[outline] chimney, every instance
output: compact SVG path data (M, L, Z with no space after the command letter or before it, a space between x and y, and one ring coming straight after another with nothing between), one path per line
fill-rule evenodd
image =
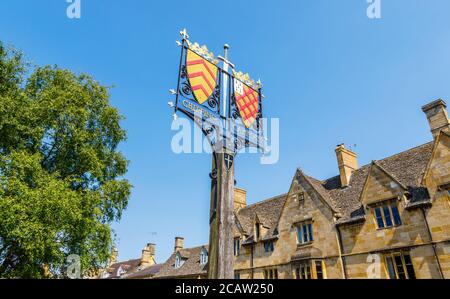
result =
M175 243L174 252L178 252L181 249L183 249L184 239L183 237L175 237Z
M155 249L156 245L151 243L148 243L144 248L142 251L141 260L140 264L146 266L150 266L155 264Z
M234 191L234 211L237 211L241 209L246 207L246 190L239 188L235 188Z
M440 133L442 131L450 133L450 123L447 112L446 107L446 103L441 99L432 102L422 107L422 111L426 114L432 134L435 139Z
M116 247L113 247L111 254L111 256L110 265L111 265L117 262L118 255L118 251Z
M342 187L346 187L349 185L351 176L353 172L358 169L357 154L345 148L344 144L339 144L335 150L339 169L341 184Z

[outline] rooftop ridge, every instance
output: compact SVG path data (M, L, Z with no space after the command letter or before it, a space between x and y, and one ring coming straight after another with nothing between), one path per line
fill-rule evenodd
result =
M205 245L200 245L192 247L183 248L178 251L189 251L194 250L205 247L206 248L210 245L208 244L203 244ZM175 252L172 254L176 254Z
M134 258L136 259L131 259L123 261L120 261L112 264L111 266L117 265L120 264L124 264L126 263L139 261L142 259L138 258Z
M287 193L285 193L275 196L269 198L261 201L259 201L255 203L250 204L243 208L238 211L241 211L247 209L251 207L253 207L276 199L287 196Z
M410 148L383 158L375 160L373 160L369 163L363 165L356 170L356 171L361 169L365 167L370 167L373 162L373 161L378 162L382 162L388 159L389 159L393 158L397 156L405 153L434 143L434 141L429 141L429 142ZM336 178L340 176L338 175L336 175L329 178L323 179L318 179L309 175L307 176L318 181L322 183L322 184L326 182Z

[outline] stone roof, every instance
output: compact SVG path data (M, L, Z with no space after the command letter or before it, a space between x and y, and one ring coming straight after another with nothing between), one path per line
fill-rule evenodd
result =
M124 278L129 279L140 279L153 277L155 275L159 272L162 266L162 264L156 264L154 265L153 265L137 271L128 275L125 275Z
M178 268L174 268L177 252L174 252L166 262L162 264L160 269L158 273L153 278L178 278L190 276L205 275L207 274L207 264L203 265L200 264L200 255L203 247L208 251L208 245L191 248L180 249L179 252L183 259L185 260L182 266Z
M120 278L122 276L118 274L119 269L121 269L127 273L132 273L138 270L141 260L139 259L134 259L126 261L120 262L119 262L112 264L108 269L108 279Z
M235 215L239 224L240 224L246 235L249 236L248 240L252 240L251 236L253 235L254 223L256 216L259 220L261 225L268 229L267 233L261 238L265 239L269 239L273 237L276 232L277 223L281 213L284 204L286 200L286 194L282 194L254 204L246 206L246 207L239 210Z
M359 219L365 214L360 201L360 196L370 170L372 164L375 164L406 188L411 197L410 203L427 202L429 198L426 188L421 185L422 178L432 154L433 141L386 158L361 167L352 173L349 186L342 188L339 175L323 181L308 177L317 191L325 196L330 202L331 207L341 214L340 222L345 222L354 219Z

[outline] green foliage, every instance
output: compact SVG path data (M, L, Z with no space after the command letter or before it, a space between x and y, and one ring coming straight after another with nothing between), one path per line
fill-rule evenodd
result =
M112 241L110 223L119 219L128 202L131 186L127 180L120 178L126 173L128 162L118 150L119 143L126 139L126 133L120 126L121 115L110 105L108 88L102 86L88 75L76 75L69 71L50 66L32 68L24 62L21 54L13 49L6 49L0 42L0 277L40 278L44 277L43 269L48 268L54 277L63 275L67 266L66 259L69 254L80 255L82 271L86 271L104 266L111 252Z

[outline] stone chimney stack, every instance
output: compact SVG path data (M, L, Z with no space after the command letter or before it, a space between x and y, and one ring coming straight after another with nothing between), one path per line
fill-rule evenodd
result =
M346 187L349 185L351 176L353 172L358 169L357 154L350 150L346 149L344 144L339 144L335 150L339 169L341 184L342 187Z
M237 211L241 209L246 207L246 190L239 188L235 188L234 191L234 211Z
M110 261L110 265L111 265L117 262L118 255L118 251L116 247L113 247L112 249Z
M432 134L435 139L440 133L442 131L450 133L450 123L447 112L446 107L446 103L441 99L432 102L422 107L423 112L426 114Z
M150 266L155 264L155 255L156 245L151 243L148 243L144 248L142 251L141 260L140 264L146 266Z
M175 237L175 241L174 252L178 252L179 250L183 249L184 243L184 238L182 237Z

